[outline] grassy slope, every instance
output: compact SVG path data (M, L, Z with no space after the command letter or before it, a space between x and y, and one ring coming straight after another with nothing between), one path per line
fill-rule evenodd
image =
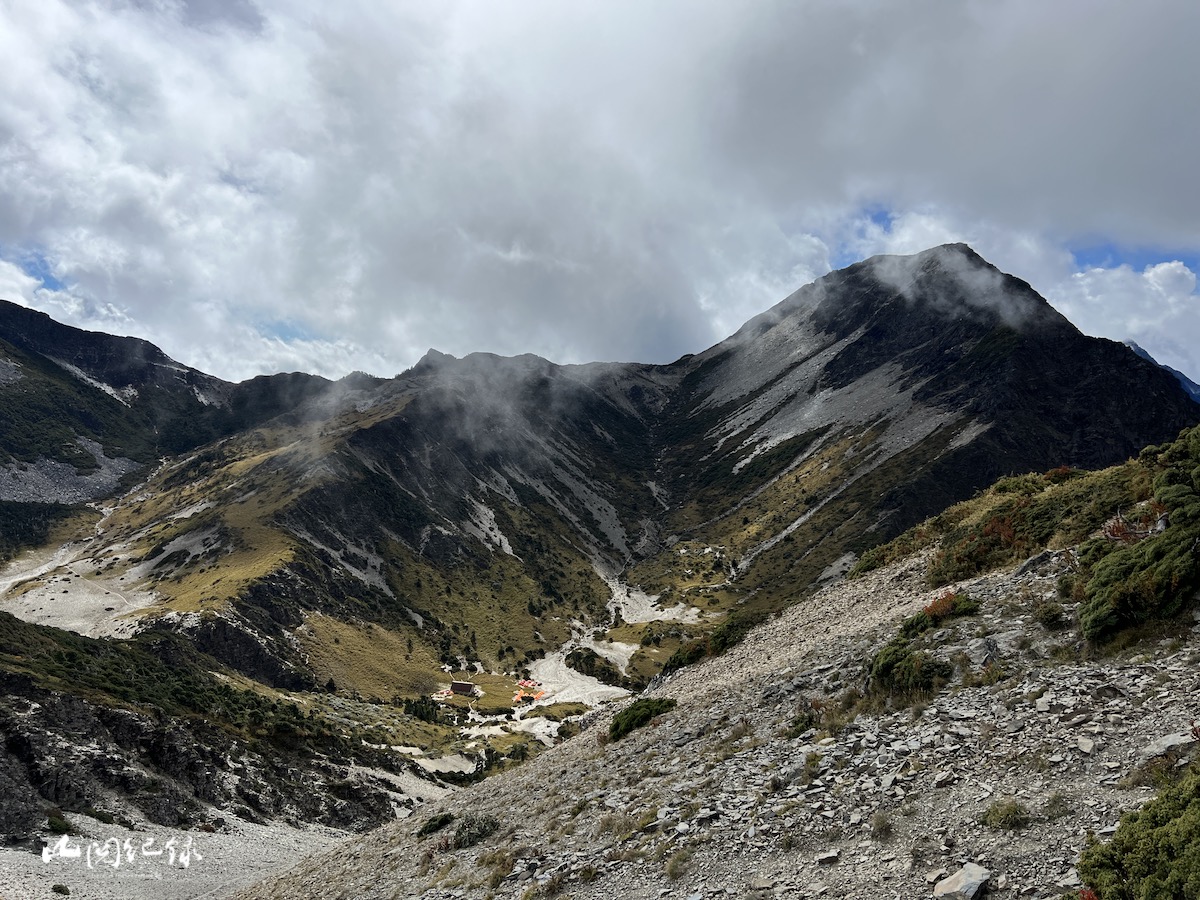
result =
M295 705L280 694L255 686L252 691L239 686L241 679L213 675L220 667L215 661L195 651L186 641L169 635L153 634L127 641L95 640L65 631L25 623L6 613L0 613L0 671L31 677L39 687L74 694L97 704L134 708L155 716L198 717L236 737L252 742L263 741L296 750L292 726L297 715ZM358 734L319 718L305 725L304 736L306 749L342 752L352 748Z
M929 545L937 548L930 570L931 585L947 584L996 567L1013 564L1042 549L1080 545L1077 574L1071 589L1082 602L1081 621L1084 636L1099 643L1111 640L1125 630L1157 619L1177 616L1196 602L1200 581L1196 550L1200 542L1200 428L1186 429L1175 442L1146 448L1135 460L1096 473L1064 469L1003 479L971 500L956 505L864 555L855 568L860 573Z

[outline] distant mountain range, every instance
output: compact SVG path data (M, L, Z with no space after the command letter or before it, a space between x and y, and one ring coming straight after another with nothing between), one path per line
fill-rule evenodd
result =
M1136 343L1128 340L1126 344L1139 356L1162 367L1176 377L1180 384L1193 400L1200 402L1200 385L1178 370L1160 363L1156 360L1145 350Z

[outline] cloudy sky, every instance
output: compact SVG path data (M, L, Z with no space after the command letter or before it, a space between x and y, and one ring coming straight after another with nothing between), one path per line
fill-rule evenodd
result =
M1192 0L653 0L338 0L0 0L0 295L81 327L148 338L178 360L231 380L277 371L399 373L431 346L446 352L536 353L560 362L607 360L663 362L703 349L814 277L877 252L908 252L963 239L998 266L1027 280L1086 333L1137 341L1161 361L1200 379L1200 178L1196 171L1200 132L1200 5Z

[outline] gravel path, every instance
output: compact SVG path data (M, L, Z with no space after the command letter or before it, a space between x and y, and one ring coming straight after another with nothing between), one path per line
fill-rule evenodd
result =
M5 900L41 900L59 895L51 892L55 884L69 887L70 897L88 900L194 900L224 897L295 863L297 859L326 848L349 835L329 829L297 829L280 825L256 825L233 819L223 833L182 832L170 829L130 831L115 825L109 826L84 817L71 817L81 834L69 836L67 847L79 849L79 857L56 857L44 862L42 856L27 850L0 849L0 899ZM112 866L117 845L123 847L119 866ZM127 839L134 858L130 862L123 848ZM143 846L148 854L161 849L162 856L142 855ZM170 861L170 849L177 851L173 866ZM190 854L184 867L184 850L190 847ZM168 840L176 842L168 849Z

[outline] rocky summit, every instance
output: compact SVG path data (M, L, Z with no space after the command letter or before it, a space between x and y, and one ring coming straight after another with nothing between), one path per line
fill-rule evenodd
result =
M647 890L731 891L739 872L765 893L840 892L861 868L904 896L922 878L949 897L1010 883L1029 895L1069 877L1085 811L1053 816L1038 798L1059 777L1109 761L1124 721L1138 719L1145 692L1123 657L1094 657L1093 650L1189 614L1194 570L1190 438L1173 442L1200 414L1177 378L1123 344L1083 336L1026 284L956 243L911 256L877 256L810 283L714 347L670 364L560 365L535 357L429 354L396 377L276 375L231 385L178 364L144 341L76 331L14 304L0 305L0 669L2 832L13 845L37 848L50 832L162 827L229 838L241 828L322 828L372 834L360 863L396 892L611 892L616 873ZM1026 600L1071 574L1059 616L1076 630L1074 642L1037 631ZM1103 827L1141 794L1070 792ZM921 803L945 797L964 809L1010 803L974 833L947 810L924 814ZM1049 549L1054 552L1003 589L973 580ZM291 890L358 892L359 872L345 869L354 886L290 881ZM1056 869L1050 882L1003 849L1031 843L1026 858ZM1034 849L1072 822L1075 836L1048 857ZM1154 652L1151 676L1172 679L1179 656ZM608 741L609 702L636 698ZM390 869L368 854L383 846L417 867ZM263 870L259 865L203 889L230 891ZM1094 673L1117 694L1086 700ZM441 826L428 808L451 789ZM1183 732L1153 720L1154 739Z

